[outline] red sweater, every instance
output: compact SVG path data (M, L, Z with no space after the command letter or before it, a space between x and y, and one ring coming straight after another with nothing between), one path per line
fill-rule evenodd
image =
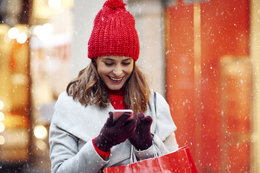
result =
M109 98L111 103L115 110L116 109L125 109L128 107L125 105L124 98L124 90L115 91L109 90L108 89Z

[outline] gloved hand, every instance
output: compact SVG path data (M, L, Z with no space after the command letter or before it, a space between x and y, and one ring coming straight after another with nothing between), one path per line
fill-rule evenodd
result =
M152 118L149 116L144 116L144 114L142 113L140 114L138 114L137 117L138 118L136 127L135 134L129 138L129 140L134 147L139 150L144 150L149 148L152 144L152 136L150 132L150 130L152 122Z
M114 122L113 121L113 113L109 111L109 117L101 130L99 135L94 139L94 144L100 149L106 152L109 151L114 146L124 141L134 134L136 127L137 121L137 117L135 114L134 116L130 118L131 114L127 112L120 116L119 119Z

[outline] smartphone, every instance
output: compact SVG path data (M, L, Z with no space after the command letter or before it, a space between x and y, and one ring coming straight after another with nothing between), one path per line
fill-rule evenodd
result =
M126 112L130 112L131 114L130 118L131 117L133 116L133 111L130 109L117 109L113 111L113 121L116 121L122 114Z

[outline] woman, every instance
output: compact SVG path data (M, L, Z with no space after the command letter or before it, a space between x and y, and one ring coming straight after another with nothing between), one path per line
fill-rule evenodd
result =
M137 33L135 27L135 22L133 17L125 8L125 4L120 0L107 0L95 18L93 30L88 43L88 56L91 60L89 66L82 70L76 79L70 82L67 88L67 92L62 93L59 97L55 106L55 112L53 116L50 128L50 155L52 166L52 172L69 173L81 172L92 173L102 172L102 168L128 164L138 160L142 160L171 152L178 148L174 133L176 128L171 118L168 104L162 96L150 90L143 75L136 64L139 57L139 42ZM129 113L124 113L115 121L112 113L114 109L130 109L134 112L133 116Z

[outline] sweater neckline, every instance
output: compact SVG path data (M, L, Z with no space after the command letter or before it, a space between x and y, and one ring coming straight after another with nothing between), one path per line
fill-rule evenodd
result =
M115 109L126 109L127 107L124 100L124 89L118 90L109 90L108 88L108 94L110 102L114 108Z

